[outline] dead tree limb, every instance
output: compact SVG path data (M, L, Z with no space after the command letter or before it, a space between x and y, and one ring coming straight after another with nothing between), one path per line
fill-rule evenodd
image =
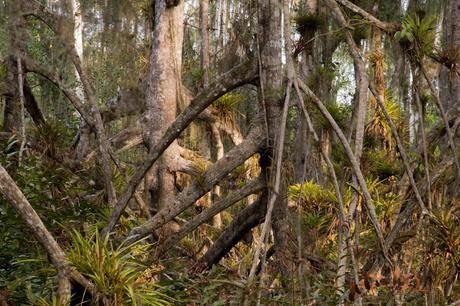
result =
M375 98L380 109L384 115L389 126L396 141L398 149L402 159L405 170L409 178L409 180L417 201L420 206L422 213L426 215L430 215L430 214L426 207L418 189L411 169L407 155L400 138L396 128L389 114L385 107L384 102L381 97L377 92L372 84L370 84L369 87Z
M368 21L377 27L390 34L391 34L399 30L400 26L399 24L394 23L384 22L380 20L360 7L353 3L347 0L334 0L337 2L341 4L345 7L357 14L361 15L363 17Z
M251 131L244 141L240 145L235 147L231 150L221 159L209 167L206 171L189 186L180 193L176 197L169 206L161 210L152 218L142 225L135 228L129 233L127 239L130 243L136 241L148 235L158 228L170 221L206 193L236 167L241 164L254 154L260 150L264 142L264 131L260 123L251 130Z
M96 289L94 285L85 278L71 266L64 252L42 222L40 218L16 184L4 168L0 164L0 191L13 206L18 214L31 232L43 247L48 255L52 263L57 268L59 279L59 283L58 294L60 302L64 305L70 301L70 291L71 287L69 279L72 279L84 287L94 296L96 296Z
M211 268L215 264L219 262L221 258L227 254L250 230L262 222L266 214L267 198L266 191L255 202L244 209L235 217L231 223L223 232L217 240L213 243L204 256L199 259L194 268L195 271L200 272Z
M166 250L179 241L194 230L200 225L212 219L216 215L221 212L230 207L239 201L252 194L256 193L260 191L265 187L264 181L261 177L249 182L242 188L231 192L222 199L213 204L211 207L205 210L182 226L182 228L176 233L165 241L160 249Z
M104 235L108 234L114 227L137 187L141 182L147 172L166 149L195 118L207 107L214 101L231 90L245 84L251 83L257 79L257 72L256 67L251 60L225 73L210 86L209 90L205 90L195 98L191 102L181 114L176 119L166 131L161 139L150 152L147 158L143 163L136 171L132 177L115 206L107 226L102 233Z
M331 125L343 146L344 148L360 187L363 194L364 200L369 217L376 233L384 255L390 266L391 265L391 261L388 256L388 247L384 239L377 217L367 185L355 156L343 132L329 112L320 99L299 79L300 88L310 97L322 114L328 121Z

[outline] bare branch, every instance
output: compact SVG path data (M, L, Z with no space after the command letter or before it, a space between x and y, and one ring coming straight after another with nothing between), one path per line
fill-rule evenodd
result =
M144 224L132 230L129 234L127 240L131 242L137 241L168 222L183 211L211 189L217 183L221 180L231 171L255 153L262 147L264 140L264 132L260 124L253 128L247 137L240 145L235 147L231 150L221 159L211 166L202 174L201 178L197 179L188 187L178 194L169 206L161 210L151 219Z
M341 4L355 13L359 14L360 15L377 27L381 29L386 32L391 34L399 30L400 26L399 24L393 23L384 22L380 20L374 16L358 6L351 2L347 0L334 0L337 2Z
M343 132L322 102L299 78L299 84L301 88L313 101L323 115L331 125L342 144L349 159L358 182L364 197L367 210L370 219L379 240L384 255L391 266L391 261L388 257L388 247L384 239L377 217L367 185L356 158Z
M457 182L460 182L460 163L458 158L457 151L452 131L450 127L447 115L436 91L429 77L424 66L420 61L419 65L422 73L425 79L429 86L431 93L435 100L438 108L441 115L442 120L445 126L448 143L451 150L454 161L457 171Z
M235 203L250 195L258 192L265 187L264 180L260 177L255 180L248 182L243 188L231 192L224 198L220 200L215 203L209 208L205 210L188 222L182 226L179 232L176 233L165 241L161 249L165 250L172 246L183 238L189 233L205 222L209 221L214 216L221 212L230 207Z
M383 101L381 97L377 92L371 83L369 87L373 94L380 108L386 119L394 137L404 165L406 172L408 175L410 183L416 197L418 204L419 204L423 214L427 215L431 215L427 209L421 197L420 193L418 189L410 166L408 158L396 128L391 118L386 109Z
M23 54L22 58L25 65L25 71L30 72L36 73L47 79L57 86L64 94L69 100L79 113L88 125L94 126L94 122L92 118L88 113L82 101L78 97L75 91L64 80L63 76L43 65L37 62L33 59Z
M253 62L249 61L236 67L224 74L211 85L209 90L205 90L194 99L191 102L181 114L176 119L166 131L161 139L152 149L149 154L146 161L140 166L134 174L131 179L114 208L107 227L104 229L103 234L109 233L114 227L137 187L141 182L147 172L161 155L169 146L191 122L196 119L199 114L214 101L229 91L242 85L253 82L257 77L257 73Z

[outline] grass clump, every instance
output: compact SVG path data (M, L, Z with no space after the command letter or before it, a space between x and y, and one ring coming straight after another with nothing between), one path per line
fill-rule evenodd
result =
M147 249L149 245L138 243L127 245L122 244L116 248L107 238L101 238L97 231L89 240L77 231L74 231L72 239L74 247L68 253L69 259L76 268L80 272L96 285L99 295L95 299L104 305L170 305L170 298L159 291L159 286L153 282L142 280L143 272L145 268L140 262L142 255L147 254Z

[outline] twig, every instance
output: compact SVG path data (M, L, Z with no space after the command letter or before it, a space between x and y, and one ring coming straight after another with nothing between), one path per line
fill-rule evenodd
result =
M24 105L25 107L24 88L24 79L22 65L21 57L19 53L18 52L17 58L18 82L19 89L20 103L21 121L20 125L21 129L21 141L19 153L19 162L21 162L24 149L26 141L25 122L25 112Z
M331 125L334 131L338 137L344 148L358 182L363 193L368 214L371 222L377 235L384 256L391 268L392 263L388 255L388 248L383 236L372 201L367 185L356 158L345 135L340 127L319 98L312 92L308 86L303 83L299 78L298 80L300 87L313 101L322 114Z
M281 169L285 135L287 118L288 111L289 107L290 95L290 89L293 83L291 79L290 81L289 79L286 91L286 95L284 103L283 112L281 122L281 128L278 136L276 156L276 164L273 187L269 200L266 214L264 223L263 223L261 235L256 249L249 276L248 275L247 285L251 285L254 278L257 267L260 257L261 247L267 235L270 225L271 221L271 217L274 205L277 199L277 196L280 190L281 176ZM263 269L263 263L262 266Z
M453 135L449 123L446 113L438 95L433 85L428 76L423 64L419 61L419 65L422 73L429 86L432 95L435 100L438 107L444 124L446 129L446 133L448 138L448 142L454 158L454 162L456 166L457 170L457 182L460 182L460 164L457 153Z

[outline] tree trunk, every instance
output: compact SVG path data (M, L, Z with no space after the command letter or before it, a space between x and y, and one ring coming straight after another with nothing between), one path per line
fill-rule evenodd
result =
M283 105L284 96L288 95L289 87L284 93L283 86L283 72L281 63L282 45L282 37L281 33L282 25L281 21L282 11L282 6L280 1L272 0L264 0L258 2L258 26L260 62L261 75L260 76L260 99L262 108L265 112L265 116L267 132L266 147L261 156L261 163L262 173L269 173L269 180L276 190L273 193L279 192L279 195L270 193L269 198L269 206L273 205L273 218L272 222L275 235L275 242L277 255L281 254L287 237L287 226L286 217L287 203L285 195L287 189L286 180L280 180L276 177L281 170L283 158L283 144L284 135L279 133L284 133L285 130L282 124ZM277 151L279 163L269 171L266 167L274 165L275 149ZM281 260L277 260L278 267L281 271L285 271ZM288 98L284 103L290 103ZM265 242L260 240L259 245ZM251 269L252 274L255 272ZM279 255L276 259L280 259Z
M7 57L3 63L5 65L7 72L5 80L5 84L7 84L5 92L1 94L5 99L4 121L3 126L3 131L16 134L20 133L21 129L21 106L19 94L18 81L18 74L16 62L12 56L11 57Z
M177 105L182 98L180 94L181 78L182 45L183 37L183 19L184 13L183 0L175 6L167 6L167 1L156 0L154 4L154 29L149 71L146 79L147 81L146 102L147 110L144 117L144 134L149 150L152 150L162 137L167 127L176 119ZM175 196L175 181L173 172L169 166L179 154L177 141L174 141L170 147L166 149L158 162L151 170L153 184L150 184L152 197L158 210L166 208Z
M442 40L443 51L447 55L453 57L460 51L460 0L450 0L445 8L444 14ZM455 105L459 103L460 99L460 77L458 73L449 69L455 69L455 67L448 68L443 65L442 64L439 79L440 95L444 108L447 112Z
M202 38L201 47L201 68L203 72L203 87L206 88L209 86L209 64L210 66L209 57L209 28L208 24L209 24L208 18L209 8L209 0L200 0L200 22L201 40Z
M76 52L81 61L83 62L83 19L80 0L71 0L72 11L74 24L73 35L74 43ZM77 71L74 71L79 84L77 88L77 95L82 101L84 98L83 87L82 89L79 75Z

